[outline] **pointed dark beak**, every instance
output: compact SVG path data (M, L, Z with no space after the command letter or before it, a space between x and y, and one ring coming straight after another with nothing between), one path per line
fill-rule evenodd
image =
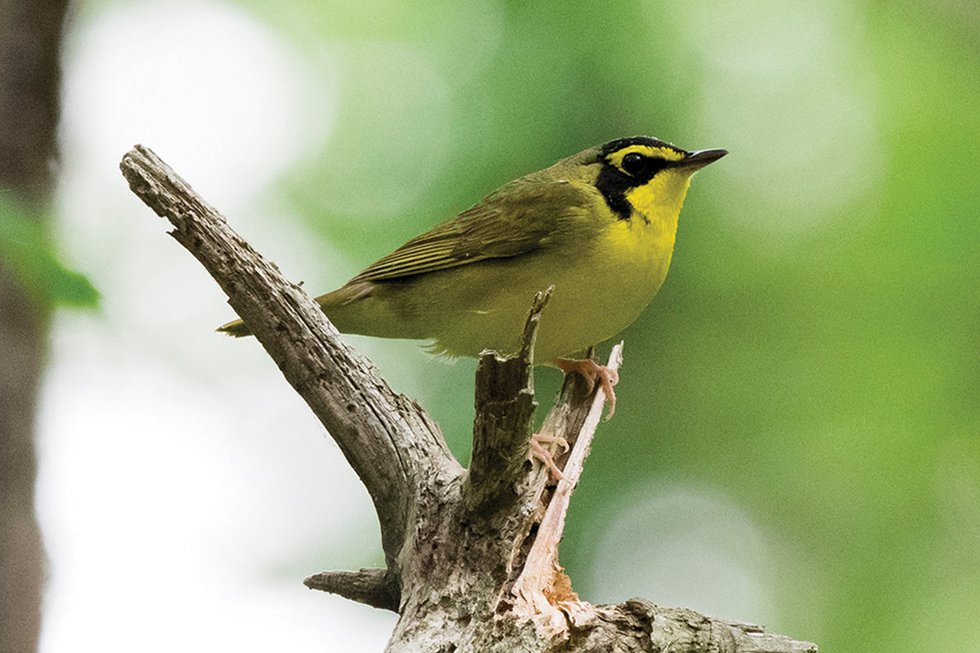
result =
M682 160L676 163L677 167L699 169L725 156L729 151L722 149L708 149L693 152L689 154Z

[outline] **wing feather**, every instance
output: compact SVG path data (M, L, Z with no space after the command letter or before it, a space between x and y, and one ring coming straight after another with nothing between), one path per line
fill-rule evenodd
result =
M564 180L543 182L520 179L506 185L473 207L414 238L367 268L349 282L395 280L489 259L513 257L534 251L544 246L569 216L581 214L576 209L589 201L588 195L574 185Z

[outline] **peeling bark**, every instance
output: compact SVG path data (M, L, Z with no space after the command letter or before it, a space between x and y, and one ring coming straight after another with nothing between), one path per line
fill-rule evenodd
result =
M556 558L567 509L605 403L601 387L588 394L579 378L568 378L542 429L571 443L569 455L558 457L565 478L554 484L545 469L527 458L534 402L532 375L534 334L549 297L545 291L532 300L521 351L510 357L484 351L477 370L473 462L465 471L451 455L438 428L416 403L392 391L368 361L344 344L314 301L232 231L226 221L151 151L139 145L122 159L121 168L133 191L159 215L172 222L174 237L200 261L228 295L229 301L333 437L371 494L380 521L387 568L352 572L322 572L306 579L306 585L400 614L386 650L390 653L652 651L770 653L816 651L816 645L766 633L756 626L718 621L685 609L663 608L635 599L613 606L595 606L578 599ZM614 347L608 366L618 368L622 347Z

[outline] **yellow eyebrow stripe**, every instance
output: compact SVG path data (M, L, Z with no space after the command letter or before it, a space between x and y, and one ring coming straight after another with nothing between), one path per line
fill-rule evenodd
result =
M654 147L649 145L639 144L634 144L620 149L608 155L607 159L613 165L620 168L623 159L627 154L634 153L638 153L645 156L673 162L682 160L685 156L685 154L669 147Z

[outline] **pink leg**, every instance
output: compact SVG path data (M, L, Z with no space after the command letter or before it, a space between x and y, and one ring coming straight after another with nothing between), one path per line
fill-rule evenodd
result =
M567 374L576 373L580 375L586 380L590 394L594 388L597 380L605 396L609 406L606 420L611 419L615 413L616 399L613 387L619 381L618 372L601 365L590 359L568 359L558 358L553 363Z

